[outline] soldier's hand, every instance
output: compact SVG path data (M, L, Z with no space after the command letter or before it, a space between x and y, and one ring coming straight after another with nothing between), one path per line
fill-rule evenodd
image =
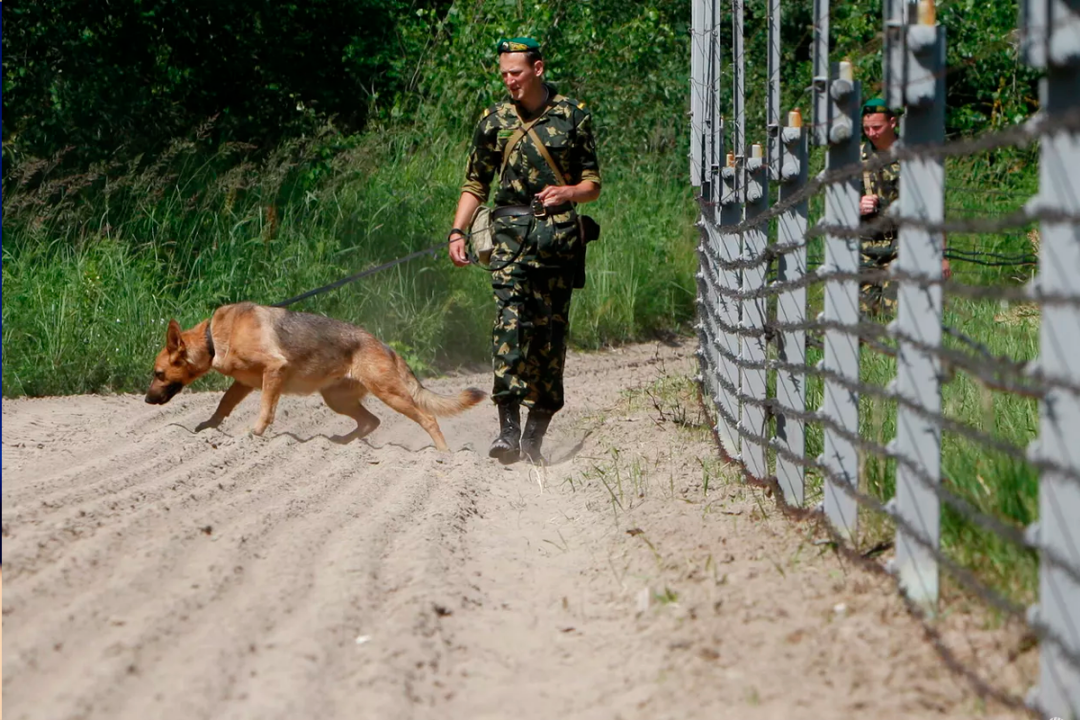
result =
M942 259L942 274L944 279L947 280L951 279L952 276L950 260L947 258Z
M465 238L456 235L456 238L449 243L449 256L452 262L455 266L460 267L470 264L465 249Z
M571 187L567 186L547 186L536 195L543 203L545 207L553 207L562 205L573 200L573 191Z
M865 195L861 197L860 204L860 213L863 215L871 214L877 211L879 203L879 198L875 195Z

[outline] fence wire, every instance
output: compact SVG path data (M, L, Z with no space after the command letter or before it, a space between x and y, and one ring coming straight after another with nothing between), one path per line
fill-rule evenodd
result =
M714 64L724 26L717 9L729 0L698 0L693 42L714 52L708 84L696 77L698 129L714 133L691 153L699 173L698 378L702 407L713 419L718 449L750 482L770 488L785 513L822 523L845 556L881 571L884 566L859 551L858 512L885 517L897 533L890 565L904 598L949 667L969 680L981 696L1049 717L1080 717L1080 450L1080 337L1080 93L1080 54L1064 56L1056 47L1080 47L1080 9L1047 0L1022 0L1021 25L1014 40L1029 63L1048 72L1039 112L1010 127L947 140L944 130L944 78L958 69L944 66L945 31L905 16L905 3L885 3L883 46L884 94L890 107L905 109L902 139L883 151L859 158L860 90L843 66L828 64L828 0L815 2L813 105L812 121L758 129L767 157L751 144L752 126L723 127L719 84L731 77L740 119L744 108L742 64L763 59L732 56L730 73ZM989 607L1024 624L1039 642L1040 676L1032 693L1023 700L959 660L933 626L939 603L939 570ZM942 521L947 509L950 523L960 522L1038 562L1039 584L1018 594L1039 597L1030 608L960 560ZM1004 188L978 188L946 182L944 161L1036 145L1040 156L1040 188L1034 196ZM857 209L863 178L898 162L901 196L879 217L862 219ZM946 443L991 469L981 489L970 486L969 469L943 456ZM861 474L872 457L880 493L882 472L896 477L892 499L863 490ZM1037 330L1038 342L1026 342L1023 329L1002 343L1010 311ZM745 48L739 0L731 0L732 47ZM993 470L1038 478L1038 497L1024 490ZM810 176L808 142L825 147L825 169ZM779 11L769 8L769 53L779 54ZM867 309L865 291L891 290L886 308ZM803 506L808 478L825 498L814 508ZM1004 426L991 414L999 403L1020 413ZM768 73L766 97L779 97L780 73ZM861 417L860 397L875 403L870 422ZM946 192L966 195L962 208L946 205ZM866 241L893 238L892 248L874 251ZM958 278L988 267L974 285ZM726 154L729 130L742 153ZM809 223L810 201L825 215ZM983 204L1012 205L1003 212L977 206ZM887 443L886 420L896 435Z

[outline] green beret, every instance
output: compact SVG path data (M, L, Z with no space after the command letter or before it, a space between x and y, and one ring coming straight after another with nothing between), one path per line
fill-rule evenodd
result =
M540 45L536 40L527 37L500 38L497 44L497 54L520 52L527 52L531 51L538 54L541 52Z
M883 98L874 98L867 101L863 104L862 111L862 115L883 113L890 117L895 115L894 111L888 107Z

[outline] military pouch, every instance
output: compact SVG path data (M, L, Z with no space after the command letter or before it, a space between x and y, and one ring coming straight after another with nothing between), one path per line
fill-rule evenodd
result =
M494 245L494 233L491 218L491 208L485 205L480 205L474 212L469 226L468 249L470 257L483 267L489 267L490 259Z
M589 216L585 215L579 215L578 220L581 240L585 243L592 242L600 238L600 227L599 223Z

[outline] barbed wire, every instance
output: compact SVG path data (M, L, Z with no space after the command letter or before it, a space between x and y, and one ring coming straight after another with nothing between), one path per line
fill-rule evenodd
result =
M1080 391L1080 387L1067 379L1046 376L1039 370L1030 370L1026 363L1021 369L1011 359L998 356L983 356L977 359L955 349L934 345L894 327L889 329L875 322L863 320L855 324L823 319L801 321L775 321L768 323L766 327L771 336L781 332L803 331L820 332L835 330L857 338L892 340L906 343L918 351L937 356L947 367L961 369L989 387L1037 399L1043 398L1051 388L1065 389L1074 392ZM732 334L742 334L746 329L734 328L724 328ZM1024 376L1025 380L1017 382L1009 374Z
M964 251L949 247L944 254L944 259L986 267L1038 266L1039 259L1036 255L1022 254L1008 254L979 251ZM993 260L983 260L984 257L997 258Z
M1032 302L1047 306L1063 306L1080 307L1080 294L1044 291L1037 282L1020 287L982 286L962 284L939 275L927 275L901 269L894 263L887 268L862 268L857 271L832 270L827 264L815 272L794 280L774 282L760 288L745 291L721 287L721 294L726 298L746 300L774 297L793 290L807 288L826 282L857 282L874 284L892 281L899 283L907 282L923 289L940 286L949 294L976 300ZM724 270L741 269L734 263L728 262L711 253L712 262Z
M1024 37L1044 35L1052 30L1051 26L1031 25L1016 32L1015 41L1011 38L1004 38L981 45L980 52L967 55L959 65L945 67L938 71L929 71L908 79L900 86L905 89L917 84L923 85L930 81L947 78L951 75L964 71L986 59L999 56L1002 49L1015 50L1021 46ZM688 30L692 45L701 42L714 43L731 20L729 16L726 21L708 26L700 30L692 28ZM858 49L848 52L848 57L854 57L881 52L883 41L880 33L876 35ZM752 35L743 37L743 52L745 56L748 37L753 40L768 31L759 27ZM818 30L816 26L812 25L806 29L803 40L814 35ZM827 127L828 121L817 121L805 126L811 128ZM805 87L804 92L813 91L813 85ZM881 82L868 86L880 88Z
M984 359L996 364L1011 365L1013 370L1018 374L1023 374L1028 364L1027 361L1018 361L1005 357L999 356L991 351L985 344L973 338L954 327L944 324L942 326L943 333L958 340L963 344L975 351Z
M1025 208L994 218L967 218L936 222L890 215L882 216L861 222L857 227L819 222L809 227L803 239L795 242L769 244L759 255L724 261L718 258L719 266L728 270L751 269L765 265L782 256L807 247L811 239L829 236L845 239L850 238L864 239L887 233L892 233L904 227L911 227L934 233L965 234L997 234L1004 230L1023 227L1036 222L1051 222L1080 224L1080 215L1044 207L1037 210ZM1007 254L988 251L970 251L959 248L949 248L945 252L963 260L980 256L999 258L1007 264L1027 263L1036 265L1039 257L1028 254ZM739 237L739 232L732 231L735 226L715 226L720 239Z
M857 178L865 171L875 172L897 161L936 159L967 156L1007 147L1023 146L1046 135L1060 131L1080 129L1080 108L1049 115L1040 111L1023 122L1005 129L988 131L970 138L906 146L902 140L894 144L889 151L878 153L864 162L853 163L836 169L827 169L808 181L804 187L753 218L732 226L721 226L717 229L724 234L739 234L769 221L796 207L830 186ZM715 201L699 200L699 205L717 205Z
M1018 546L1036 550L1041 549L1028 541L1020 530L1003 523L999 520L978 510L966 500L941 490L937 481L926 474L924 469L913 461L883 446L850 435L849 431L834 423L831 417L820 413L790 408L780 403L778 399L761 399L748 396L728 381L719 378L725 390L741 401L767 409L775 415L782 414L793 419L831 426L850 442L867 443L860 448L881 457L899 462L913 470L921 484L936 493L941 492L940 499L972 522L996 533ZM706 329L706 335L718 354L742 369L757 370L773 370L814 377L840 385L845 390L894 402L913 411L921 417L940 426L944 430L956 432L959 427L977 432L939 413L933 413L920 404L898 393L870 383L848 377L824 367L799 365L772 358L761 361L751 361L728 352ZM1075 573L1074 579L1080 583L1080 572L1068 568L1069 572ZM976 437L968 437L973 441L980 442Z
M988 267L1006 267L1022 265L1039 265L1039 256L1029 253L1006 253L982 250L972 250L952 246L943 251L946 259ZM720 270L737 270L752 269L769 264L782 257L809 248L809 243L805 240L791 243L771 243L758 255L747 258L741 257L723 261L710 247L711 257L716 256L715 263ZM804 272L824 263L824 256L807 254ZM824 236L824 232L815 232L807 237L811 238ZM720 240L739 237L736 235L719 235ZM896 254L896 248L887 250L887 254ZM859 238L869 234L869 232L859 232ZM989 261L982 258L994 258Z
M1080 215L1047 207L1031 209L1025 207L997 217L969 217L952 220L932 221L890 214L862 222L857 227L821 222L807 230L807 240L818 236L829 235L840 238L864 238L909 227L933 233L964 234L994 234L1000 231L1025 227L1035 222L1064 223L1075 225L1080 224Z
M976 508L970 501L950 492L913 460L890 448L864 439L839 425L829 415L787 407L775 398L760 399L747 395L717 373L717 382L732 396L744 403L763 408L774 416L780 415L805 422L813 422L832 429L842 438L877 456L895 461L910 470L919 484L934 493L938 499L969 521L1021 548L1043 552L1047 563L1059 568L1080 584L1080 571L1053 550L1031 541L1022 530ZM938 412L931 412L921 404L898 392L848 377L824 367L788 363L777 358L770 358L760 361L751 361L728 352L706 326L703 333L719 355L743 370L771 370L814 377L837 384L847 391L894 402L948 432L952 432L974 442L985 444L985 437L999 443L994 437L969 427Z
M1030 145L1060 133L1080 131L1080 109L1051 114L1037 113L1011 127L925 144L900 143L866 161L824 170L761 212L744 212L746 158L737 158L735 180L715 175L720 155L714 152L706 176L714 190L698 198L702 228L698 275L699 399L706 414L723 422L743 447L772 448L775 456L816 473L862 508L892 519L899 533L927 551L968 592L1029 628L1039 640L1056 646L1067 663L1080 670L1078 650L1034 613L1027 617L1023 608L951 558L907 519L868 493L824 458L809 458L768 435L772 417L812 425L860 451L859 474L866 457L882 458L965 522L1023 551L1038 553L1040 561L1080 585L1080 570L1058 545L1042 545L1037 533L1026 532L1019 522L984 510L948 477L934 477L894 441L886 445L870 439L822 409L792 408L766 391L758 398L741 391L739 374L747 371L815 379L834 391L863 395L949 434L1042 474L1080 485L1080 471L1030 445L1026 450L996 431L949 417L935 401L933 410L907 389L864 382L854 367L851 378L824 364L794 363L767 348L770 343L780 350L796 331L804 348L824 348L837 338L857 338L860 348L901 361L910 350L929 358L942 386L961 371L982 387L1043 401L1056 390L1071 394L1064 402L1080 402L1080 382L1067 371L1047 372L1037 358L1021 360L996 354L986 343L955 326L940 322L940 337L925 339L895 321L886 327L872 317L777 320L778 299L793 292L825 286L826 298L858 303L861 288L889 283L900 288L900 306L917 291L936 289L934 298L1034 305L1038 314L1053 306L1080 310L1080 296L1073 288L1057 290L1042 282L1035 269L1047 261L1030 229L1036 224L1080 227L1079 202L1003 189L941 187L943 195L967 193L1000 199L1005 211L970 216L963 203L948 204L946 217L931 220L907 210L849 225L821 218L794 241L757 247L742 244L746 232L769 231L771 222L786 215L820 215L822 194L841 183L847 187L826 197L828 204L858 194L857 177L900 161L959 158ZM955 267L953 277L915 271L896 261L888 267L865 267L866 254L847 255L851 240L866 240L883 231L902 234L913 230L954 240L942 253ZM948 667L968 678L981 695L1032 713L1023 700L994 686L952 654L915 604L907 602ZM769 488L788 512L777 478L764 468L751 470L741 456L729 457L717 424L711 428L722 456L737 463L748 480ZM801 513L818 521L835 538L837 551L880 568L859 553L828 522L819 508ZM965 268L1008 268L982 272L982 279L1002 278L1004 285L970 284L960 278ZM985 245L956 236L1027 236L1031 250L1015 241ZM937 80L974 62L966 57L961 65L907 79L907 86ZM1028 28L996 44L1019 48L1026 32L1045 36L1049 28ZM748 427L737 418L753 407L754 426L761 410L762 428ZM784 272L774 264L796 252L794 272ZM749 358L742 349L747 343L767 349L763 357ZM832 122L816 118L803 131L815 133ZM820 294L813 294L810 305L819 306ZM720 207L728 224L719 223ZM771 167L765 177L777 181ZM743 217L730 221L733 210Z
M777 505L785 515L797 520L811 522L831 538L836 552L875 573L889 576L896 580L884 567L851 548L830 524L820 508L802 508L788 504L785 499L775 474L764 478L753 477L740 457L732 457L727 451L719 434L719 425L713 424L710 429L719 453L724 460L741 468L747 483L765 488L772 494ZM901 593L900 594L909 610L920 622L924 631L947 666L953 671L965 677L980 696L993 699L1007 706L1034 715L1023 699L994 687L958 659L943 641L939 632L933 629L927 620L927 613ZM776 450L777 455L807 470L807 464L804 457L790 452L781 444ZM705 417L711 416L700 384L698 390L699 405ZM729 426L738 427L718 403L714 408L718 417L724 417ZM745 438L753 433L740 432L740 437Z
M750 441L759 446L772 448L778 455L804 469L820 472L836 486L862 505L894 520L900 519L877 499L863 495L852 489L849 480L836 474L832 467L817 459L791 452L785 445L747 429L723 407L722 403L713 403L717 414L722 416L728 426L736 430L741 439ZM842 438L847 440L860 449L868 451L866 446L881 448L883 454L885 448L850 432L827 417L823 417L818 413L792 410L788 416L808 422L820 422ZM1004 613L1023 616L1024 610L1022 606L994 592L983 597ZM919 530L908 528L927 550L934 552L938 559L953 563L950 558L945 558L934 544L924 538ZM972 579L970 590L989 590L979 581ZM756 402L756 399L745 396L740 398ZM960 574L971 574L965 567ZM724 378L717 377L720 384L725 384Z
M841 477L826 463L790 451L781 443L777 443L764 436L747 429L724 409L721 403L714 403L713 407L718 415L745 440L773 449L777 456L804 468L817 471L837 489L862 507L889 518L903 532L906 537L925 550L967 590L995 609L1020 621L1032 630L1040 641L1047 641L1055 645L1065 660L1080 670L1080 656L1046 624L1038 620L1033 622L1028 618L1024 607L981 582L972 571L957 562L941 551L940 547L926 538L921 531L900 515L888 508L878 499L860 492L852 487L848 479ZM837 425L832 430L853 444L873 444ZM735 461L746 471L745 463L739 459ZM801 413L808 416L814 413Z
M803 331L808 348L818 341L815 336L830 331L826 321L779 323L767 319L762 326L744 323L741 303L756 302L763 318L778 308L772 298L825 283L893 283L901 287L901 298L910 297L911 287L926 289L940 287L944 298L1029 303L1041 306L1080 307L1080 299L1069 290L1050 289L1036 278L1024 286L992 287L965 284L958 275L948 280L935 273L922 274L897 266L875 276L864 268L841 271L826 259L851 262L849 256L831 256L825 234L841 240L864 238L865 226L853 235L851 227L830 234L830 223L820 222L797 243L776 244L751 252L742 246L742 234L753 228L767 229L774 219L786 213L807 213L797 206L812 199L814 209L820 206L820 190L855 177L870 165L858 162L848 169L846 179L841 172L822 171L798 193L790 194L764 212L735 224L706 227L699 261L704 274L697 280L701 299L699 339L709 352L698 357L703 376L714 374L698 386L701 393L707 392L716 399L715 411L743 443L776 448L776 441L766 437L769 417L794 410L771 398L756 405L766 419L759 433L738 422L739 407L755 407L753 400L737 390L738 379L729 373L747 370L790 373L796 376L812 376L852 389L830 375L827 367L808 368L776 359L748 360L730 349L733 338L776 344L789 332ZM996 357L985 344L958 329L943 325L941 333L953 346L944 349L923 342L923 350L937 361L945 374L961 368L982 385L1042 400L1049 388L1066 388L1080 401L1075 377L1047 377L1036 359L1024 361ZM1077 652L1035 614L1025 619L1023 608L982 584L974 574L943 557L915 528L904 528L904 518L889 513L881 502L843 483L833 470L816 462L808 464L844 493L863 496L854 498L859 507L892 517L898 529L931 552L960 585L987 604L1026 624L1039 640L1060 647L1067 663L1080 669ZM1036 222L1080 225L1080 216L1044 208L1036 197L1015 211L993 217L954 217L951 210L948 219L935 223L920 219L891 218L892 227L900 230L915 227L929 233L976 236L987 233L1020 235ZM960 267L1013 268L1016 281L1027 282L1040 262L1038 241L1029 236L1034 252L1013 251L999 245L990 249L954 244L944 251L944 257ZM1036 537L969 504L967 513L956 507L967 501L950 493L938 501L972 524L1015 546L1042 554L1042 562L1063 569L1073 582L1077 582L1078 570L1057 556L1052 548L1039 548L1027 539ZM897 407L908 407L917 417L930 415L942 432L960 431L966 440L982 443L990 439L992 448L1045 474L1050 472L1076 482L1076 473L1062 470L989 433L974 440L969 434L980 432L958 422L950 428L942 415L898 396L890 385L889 390L878 387L876 397L897 403ZM966 677L983 697L989 697L1017 709L1033 712L1021 699L994 686L950 652L940 634L919 613L920 608L908 600L910 612L919 617L927 636L950 669ZM861 346L878 353L896 356L893 344L905 340L895 332L896 324L887 329L859 323L845 332L857 336ZM1007 137L996 131L967 142L948 141L918 154L946 158L966 152L986 152ZM1077 126L1076 118L1043 121L1037 116L1011 130L1035 140L1059 127ZM835 538L837 551L869 563L840 538L820 512L811 515ZM794 274L780 273L769 265L792 253L799 253ZM928 478L909 470L904 458L881 455L892 447L877 446L878 455L894 462L922 485ZM847 429L847 441L860 448L860 454L874 455L856 429ZM779 506L785 506L775 475L759 480L775 494ZM721 205L709 198L699 198L703 219ZM714 186L728 203L730 186L713 176ZM762 281L743 272L764 266L760 277L768 277L764 288L758 286ZM727 456L716 425L712 430L721 454ZM749 481L753 477L742 457L736 459ZM806 467L806 458L791 454L786 459ZM812 242L827 252L806 253ZM843 291L844 301L854 301L850 286ZM1023 198L1023 194L999 192L995 196ZM818 424L834 422L826 416L815 419ZM788 449L780 446L776 451L779 458ZM719 312L719 304L728 304L731 309ZM815 422L804 413L801 422ZM730 368L723 373L717 371L717 366ZM800 265L806 274L799 278ZM716 340L726 334L723 344Z
M988 388L1035 399L1043 399L1051 389L1063 389L1080 396L1080 385L1070 380L1048 374L1031 361L1016 361L984 350L978 359L948 347L934 345L896 329L886 328L875 322L863 321L856 325L832 324L827 327L825 321L808 321L801 323L786 323L770 320L761 328L724 325L723 330L739 337L762 338L771 343L779 334L799 331L820 333L831 327L857 337L863 346L890 357L896 357L896 350L883 344L881 340L897 340L909 343L914 349L937 356L942 363L944 376L958 369L966 372L975 380ZM710 277L708 286L714 294L720 296L720 287ZM808 335L807 344L816 343L814 347L824 347L819 340L814 340ZM1012 379L1010 375L1022 377L1020 381Z
M934 345L897 329L888 329L876 323L865 321L849 324L827 319L782 322L770 321L760 328L733 326L713 314L713 321L721 331L737 336L762 339L769 343L778 333L798 331L838 331L857 338L866 336L870 339L890 339L907 343L916 350L950 360L989 385L995 385L1000 389L1037 398L1045 397L1048 388L1031 383L1014 383L1007 378L987 374L985 366L988 362L995 363L1007 374L1016 371L1013 361L992 356L976 361L962 352ZM1045 458L1029 457L1026 452L985 433L966 426L959 422L941 417L942 429L959 435L1037 469L1056 473L1080 484L1080 472ZM1069 385L1068 389L1076 393L1080 389L1063 382L1058 385ZM914 409L923 409L916 404Z

